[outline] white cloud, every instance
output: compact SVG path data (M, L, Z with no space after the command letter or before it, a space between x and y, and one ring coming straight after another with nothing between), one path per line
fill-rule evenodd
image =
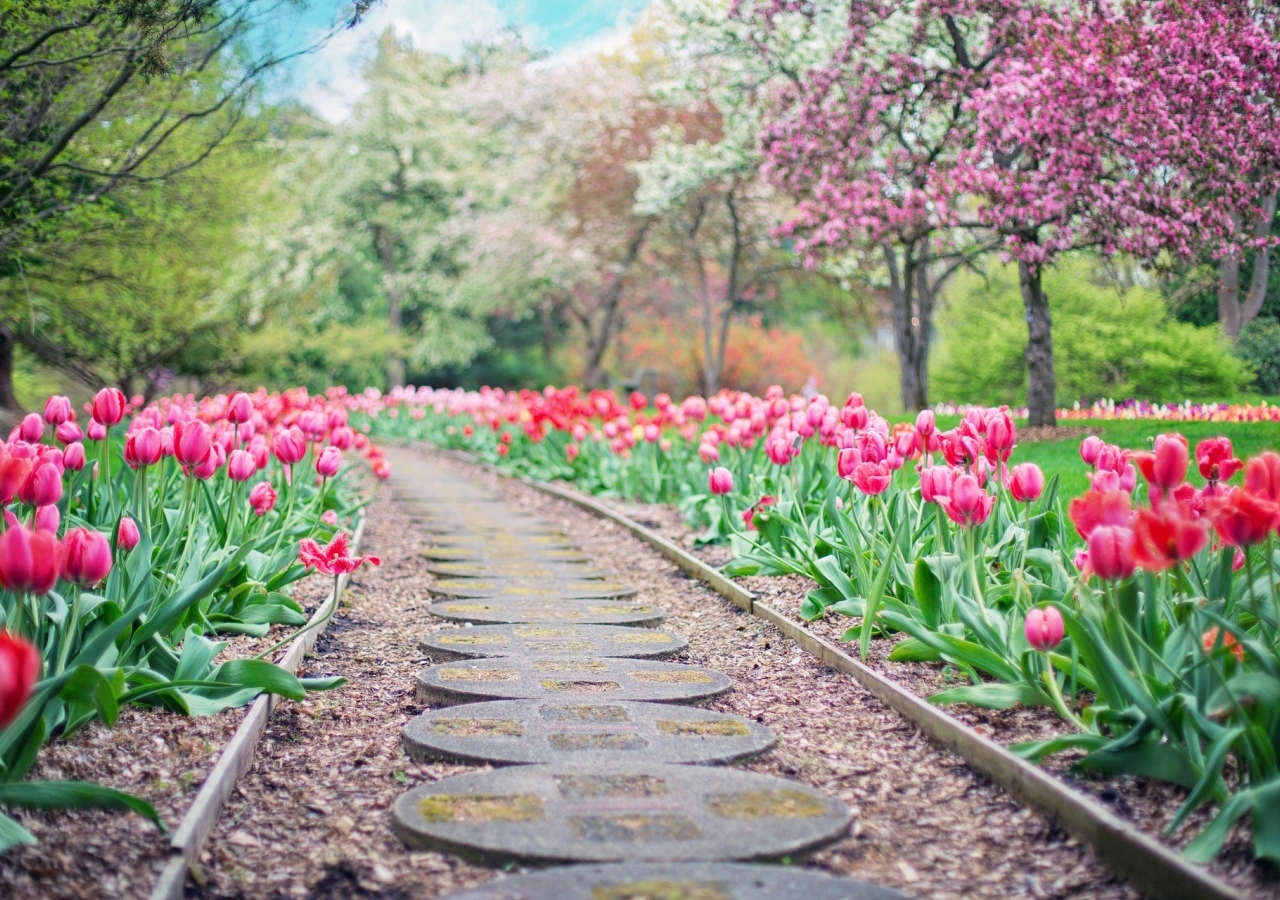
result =
M408 36L417 49L449 55L456 55L467 43L498 31L507 23L507 18L491 0L468 0L464 3L453 0L386 0L371 11L358 27L340 32L323 48L307 57L294 74L295 96L322 117L333 122L342 120L367 89L360 73L364 62L372 52L378 36L389 27L399 36Z

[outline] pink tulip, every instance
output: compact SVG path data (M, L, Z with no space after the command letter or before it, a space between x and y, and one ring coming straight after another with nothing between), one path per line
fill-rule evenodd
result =
M921 497L926 502L938 502L949 495L955 474L951 468L939 465L923 469L920 473Z
M354 442L354 434L350 428L344 425L340 425L332 429L329 440L330 446L336 447L340 450L345 450L350 449ZM578 441L583 438L577 438Z
M37 508L34 520L36 530L42 530L57 534L60 524L60 511L57 505L50 505Z
M938 501L950 519L964 527L970 527L984 523L992 511L994 498L983 490L976 476L966 473L958 476L953 480L949 497Z
M72 420L73 412L70 400L67 396L54 395L48 398L44 410L44 422L57 426Z
M79 471L83 469L86 463L86 457L84 448L82 444L78 442L67 444L63 452L63 462L64 468L68 470Z
M1060 612L1053 606L1034 608L1028 611L1023 628L1029 644L1036 650L1047 653L1057 647L1062 641L1064 634L1064 622Z
M277 499L277 493L268 481L262 481L253 487L249 493L248 500L256 515L262 516L273 508Z
M66 421L56 426L55 432L55 436L57 440L65 445L83 440L84 435L82 430L76 422L72 421Z
M41 441L46 424L40 414L32 412L26 415L20 424L19 431L21 439L29 443L37 443Z
M884 492L889 486L892 476L892 471L883 463L862 462L856 466L850 479L859 490L870 496L875 496Z
M1101 439L1095 435L1088 435L1080 444L1079 452L1082 459L1087 465L1094 465L1098 458L1100 452L1105 445Z
M32 471L33 465L29 459L10 456L0 460L0 507L9 504Z
M336 476L340 469L342 458L342 451L332 445L324 449L315 460L315 471L323 478L331 478Z
M112 557L110 544L106 536L99 531L82 528L70 530L64 538L61 565L61 575L64 580L85 587L94 587L106 577L112 567Z
M119 523L117 534L117 547L121 550L127 552L135 548L140 541L141 536L137 525L130 516L122 516Z
M718 447L713 444L704 442L699 444L698 451L699 456L703 463L708 464L719 460L720 454Z
M1043 492L1045 485L1045 479L1042 471L1035 463L1024 463L1014 466L1010 471L1010 478L1009 489L1014 500L1025 503L1030 503L1039 498Z
M204 459L200 464L190 469L190 473L199 479L204 480L210 479L226 461L226 455L220 444L211 443Z
M228 458L227 467L228 477L234 481L241 482L246 481L255 474L257 468L252 454L245 450L237 449L232 451Z
M324 524L336 526L338 523L338 517L336 511L332 510L325 510L321 516L321 520Z
M162 459L163 443L160 432L156 428L145 426L129 433L126 438L124 450L124 457L127 464L134 469L152 466Z
M840 478L846 480L851 480L855 469L861 462L860 454L856 448L851 447L840 450L837 456L837 473Z
M724 495L730 493L733 489L733 477L731 471L724 467L716 467L710 471L708 480L710 492L714 495Z
M86 431L87 436L90 440L101 441L107 437L107 426L96 419L91 419Z
M41 461L30 472L19 487L18 495L22 502L34 507L53 505L61 498L63 491L61 474L53 463Z
M1089 564L1093 571L1105 580L1119 580L1130 577L1135 569L1133 551L1135 542L1133 533L1129 528L1112 525L1100 525L1092 530L1088 539L1088 554Z
M306 439L302 431L297 425L277 433L272 443L272 452L283 466L292 466L302 460L307 450Z
M251 398L245 392L235 392L228 401L226 416L227 420L233 423L240 424L247 423L252 418L253 406Z
M92 405L92 413L93 419L109 428L119 423L124 418L127 402L122 392L114 388L103 388L95 395Z
M48 593L57 581L60 551L57 537L50 532L40 530L30 532L20 525L11 525L0 537L0 586L15 593L26 593L39 596Z
M210 453L212 445L212 432L208 425L198 420L176 422L173 426L173 437L174 457L183 467L196 467L205 462Z

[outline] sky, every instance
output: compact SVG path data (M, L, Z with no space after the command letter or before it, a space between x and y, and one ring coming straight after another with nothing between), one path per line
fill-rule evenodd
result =
M448 55L457 54L467 43L496 33L506 27L516 27L531 45L554 54L570 55L611 44L631 25L644 0L382 0L355 29L341 32L319 51L302 57L290 65L280 90L301 100L328 121L341 121L366 89L360 76L361 61L369 55L378 34L391 26L399 36L410 36L416 48ZM297 21L280 27L291 33L291 42L322 33L341 5L330 1L311 4Z

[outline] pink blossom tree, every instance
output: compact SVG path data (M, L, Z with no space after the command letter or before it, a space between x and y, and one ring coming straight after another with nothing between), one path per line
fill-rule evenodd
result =
M1190 258L1205 250L1230 263L1248 246L1257 249L1263 267L1280 179L1280 120L1276 109L1280 59L1273 5L1240 0L1096 0L1040 9L1028 18L1015 51L966 104L976 117L973 145L962 153L950 181L950 200L976 195L979 220L1003 236L1005 252L1018 263L1029 336L1026 352L1030 425L1053 425L1055 386L1050 312L1040 275L1062 252L1088 246L1107 254L1126 252L1153 264L1172 257Z

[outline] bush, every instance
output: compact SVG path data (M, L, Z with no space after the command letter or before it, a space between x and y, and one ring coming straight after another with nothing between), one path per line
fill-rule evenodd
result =
M1268 317L1258 317L1243 328L1236 346L1236 355L1255 371L1254 387L1261 393L1269 395L1280 393L1280 320Z
M1232 354L1215 326L1203 328L1172 320L1159 293L1138 286L1122 292L1116 285L1100 283L1098 259L1083 254L1069 258L1045 273L1044 282L1052 311L1058 405L1100 398L1141 398L1166 402L1190 399L1227 399L1250 385L1252 378L1247 366ZM984 276L965 273L953 283L938 321L942 344L931 363L932 396L960 402L1019 405L1025 402L1026 372L1023 356L1027 335L1016 267L992 263Z

